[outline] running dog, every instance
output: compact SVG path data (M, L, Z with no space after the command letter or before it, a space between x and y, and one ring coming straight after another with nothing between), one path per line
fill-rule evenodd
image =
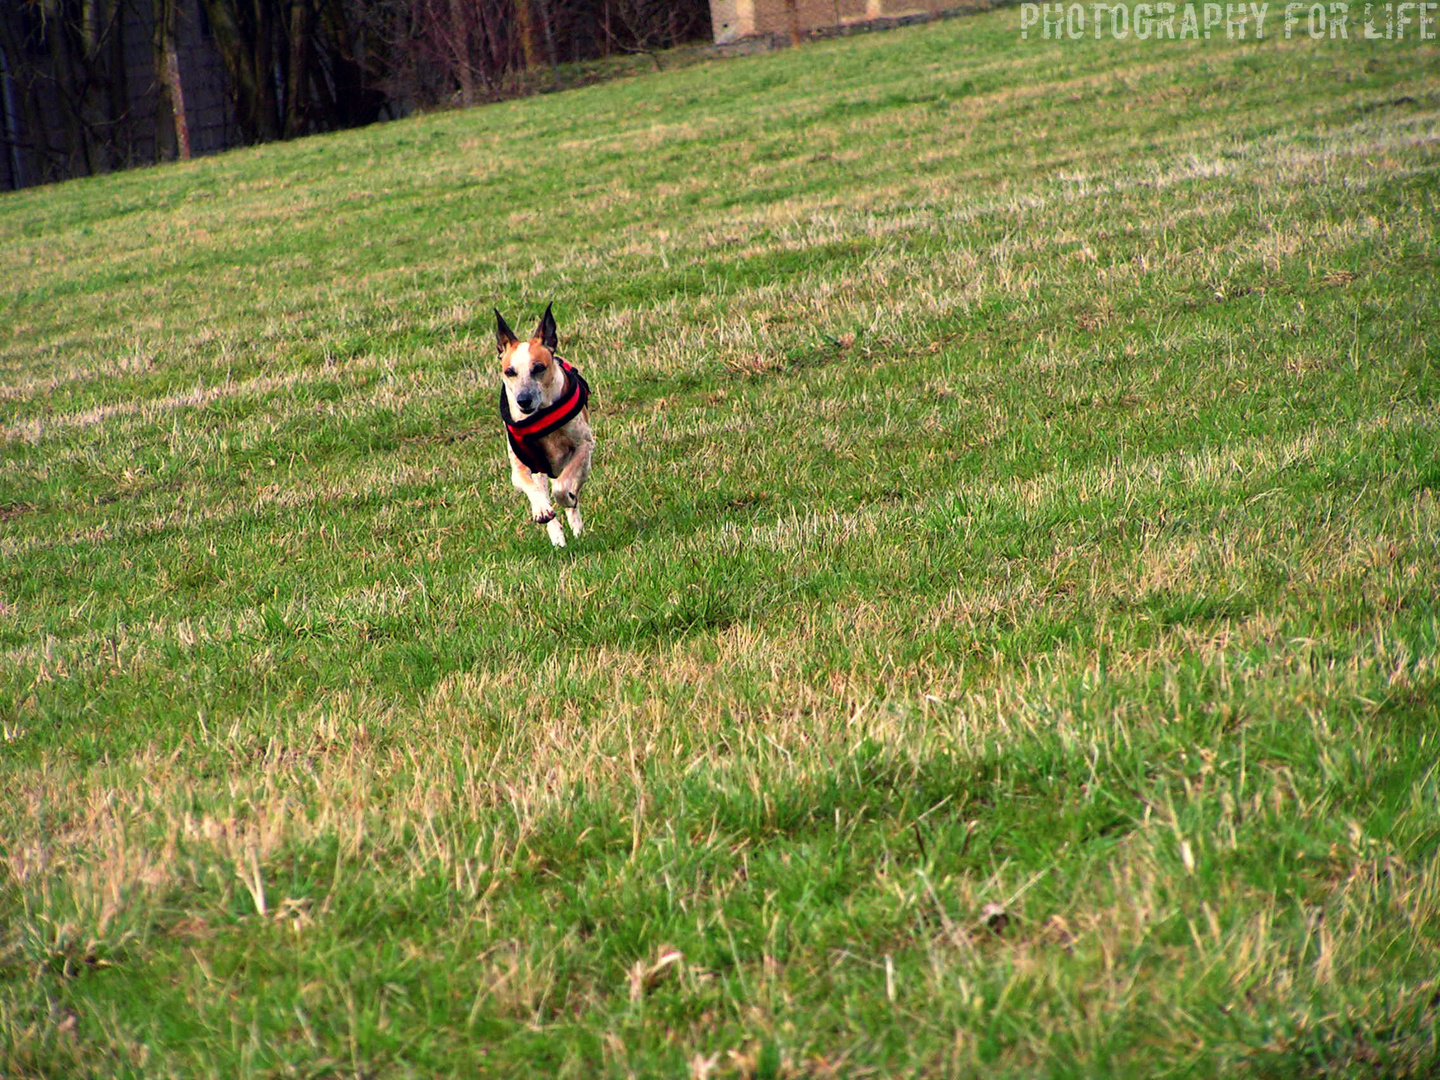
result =
M556 353L558 330L549 304L529 341L519 341L496 308L498 352L502 378L499 407L507 438L512 483L529 501L533 521L546 527L552 545L565 547L565 533L550 499L564 509L571 533L578 538L584 527L577 501L589 474L595 440L588 422L589 387L579 371Z

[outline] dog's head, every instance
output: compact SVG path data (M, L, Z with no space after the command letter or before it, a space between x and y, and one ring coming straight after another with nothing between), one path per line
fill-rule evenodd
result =
M553 353L557 346L557 329L549 304L529 341L519 341L497 309L497 345L502 379L512 402L522 414L529 414L554 401L564 386L564 377Z

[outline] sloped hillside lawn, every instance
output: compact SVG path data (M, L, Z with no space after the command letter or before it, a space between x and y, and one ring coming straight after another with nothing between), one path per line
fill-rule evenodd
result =
M0 1070L5 1077L1433 1076L1440 1067L1440 691L1436 537L1440 532L1440 50L1433 40L1285 40L1272 17L1265 40L1024 40L1013 9L0 197ZM581 540L554 552L511 488L496 416L492 305L525 330L553 298L564 352L591 380L598 449Z

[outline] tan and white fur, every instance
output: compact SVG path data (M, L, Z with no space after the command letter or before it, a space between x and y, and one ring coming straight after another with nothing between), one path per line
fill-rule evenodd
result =
M565 533L551 501L563 508L571 533L579 538L584 526L578 502L580 494L590 472L594 443L587 407L562 427L543 437L541 443L550 461L560 474L554 478L532 471L518 459L506 440L513 484L529 501L532 520L546 527L550 541L556 547L566 546ZM511 414L518 421L555 403L565 388L565 374L556 360L557 330L549 305L530 340L521 342L510 330L497 309L497 347L503 384Z

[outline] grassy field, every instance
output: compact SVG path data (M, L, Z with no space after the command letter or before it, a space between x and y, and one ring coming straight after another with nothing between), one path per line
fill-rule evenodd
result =
M0 197L0 1076L309 1077L1435 1076L1440 1068L1440 555L1440 49L1423 41L1020 41L1016 9ZM590 379L598 447L581 540L555 552L511 488L496 416L492 304L524 331L553 297L563 351Z

